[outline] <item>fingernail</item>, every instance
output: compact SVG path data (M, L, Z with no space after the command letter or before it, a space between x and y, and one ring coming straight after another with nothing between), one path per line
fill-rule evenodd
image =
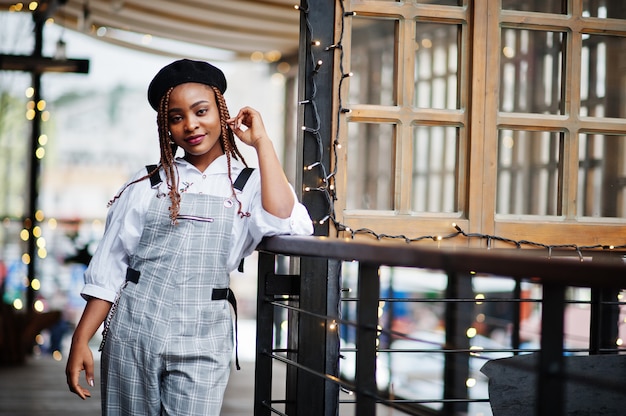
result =
M94 387L94 380L92 379L89 380L89 385L92 387Z

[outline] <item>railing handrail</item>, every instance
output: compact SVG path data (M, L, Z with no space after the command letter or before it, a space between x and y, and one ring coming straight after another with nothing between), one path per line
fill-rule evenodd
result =
M568 286L590 288L590 353L615 352L617 314L615 309L622 304L617 293L626 287L626 264L620 251L605 250L581 251L561 250L554 252L537 249L476 248L429 245L384 240L349 239L312 236L275 236L262 241L259 247L259 295L257 307L258 333L263 335L257 342L256 386L255 403L272 404L271 394L265 386L271 385L274 317L277 297L296 301L297 313L291 316L295 325L288 327L289 337L288 351L294 354L297 363L317 373L338 376L339 344L335 336L324 330L326 324L341 316L337 309L340 304L341 262L358 262L356 289L357 294L356 321L340 321L355 328L354 391L355 415L375 416L377 403L399 407L400 401L387 401L385 394L377 394L376 369L377 357L380 352L378 336L382 333L391 334L391 324L386 327L380 326L379 311L381 297L380 266L438 270L447 275L446 299L468 299L473 296L472 276L507 277L516 279L511 301L521 298L521 283L526 280L542 285L541 299L537 299L541 306L540 344L536 369L535 401L531 405L537 414L564 414L567 378L565 369L564 326ZM470 372L470 357L462 351L471 351L466 331L473 319L466 302L448 302L444 314L446 351L456 350L444 357L442 398L426 398L428 403L442 403L441 415L467 411L470 403L486 400L469 397L467 382ZM315 414L337 414L339 390L336 385L312 377L308 371L295 371L290 367L292 377L289 382L306 387L289 393L285 402L292 406L284 414L309 414L311 397L330 405L316 410ZM299 271L292 275L276 274L276 254L300 258ZM511 342L516 350L519 346L520 318L519 311L513 321ZM269 409L259 407L254 415L269 416ZM430 409L419 407L410 411L422 415ZM313 316L321 317L321 323L311 321Z
M427 247L404 243L384 241L370 241L312 236L275 236L263 240L256 250L286 255L325 258L347 261L352 261L389 266L435 269L450 271L483 273L500 276L538 279L540 283L552 283L567 286L610 288L626 288L626 262L603 256L594 257L592 261L584 260L578 256L549 256L540 249L492 249L448 247Z

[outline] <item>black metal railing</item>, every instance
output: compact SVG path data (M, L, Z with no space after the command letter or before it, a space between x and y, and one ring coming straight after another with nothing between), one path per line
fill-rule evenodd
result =
M259 268L255 397L255 415L373 415L390 408L394 415L519 414L521 404L537 415L564 415L585 398L576 396L576 385L583 383L587 395L593 395L593 386L601 386L609 401L623 398L623 389L611 372L626 368L619 332L622 288L626 286L626 266L620 253L595 252L573 255L526 250L437 248L380 241L351 240L286 236L267 239L259 247ZM271 373L275 365L287 366L286 380L274 380ZM272 397L272 385L283 383L285 397ZM283 257L294 259L292 270L285 270ZM518 408L510 403L519 392Z

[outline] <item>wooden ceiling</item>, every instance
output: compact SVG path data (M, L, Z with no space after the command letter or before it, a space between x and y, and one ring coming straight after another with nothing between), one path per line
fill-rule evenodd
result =
M76 0L56 1L44 0L40 7L50 6L48 12L59 25L97 37L103 41L153 53L172 54L152 39L169 39L221 50L230 55L232 59L249 58L254 54L270 61L282 56L296 54L298 47L300 12L293 7L300 0ZM30 1L23 2L0 0L0 10L28 10Z

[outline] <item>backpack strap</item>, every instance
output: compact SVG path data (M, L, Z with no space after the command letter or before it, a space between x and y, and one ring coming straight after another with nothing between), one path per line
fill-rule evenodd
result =
M148 174L149 174L154 171L154 172L150 177L151 187L154 188L158 186L162 181L158 170L154 170L156 169L158 165L154 164L152 165L146 165L146 169Z

